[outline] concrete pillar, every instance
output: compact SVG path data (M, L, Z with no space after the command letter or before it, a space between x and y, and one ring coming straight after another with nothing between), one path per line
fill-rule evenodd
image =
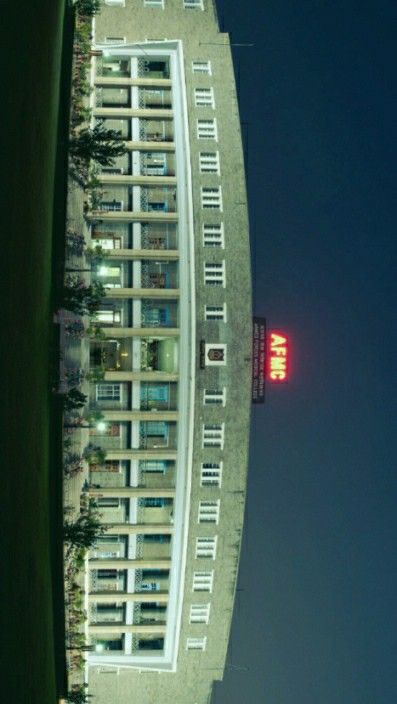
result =
M108 497L129 498L137 498L141 497L150 498L175 498L175 488L154 488L134 487L130 486L126 487L113 487L105 486L107 487L95 488L90 488L88 493L91 497L102 498Z
M106 250L106 260L150 260L175 261L179 259L179 250L139 249L114 249L112 250Z
M180 293L179 289L161 288L115 288L115 289L106 289L106 297L114 299L129 298L163 299L176 300L179 298Z
M104 421L120 422L139 421L174 421L178 420L178 411L150 411L128 410L111 410L102 410Z
M147 524L116 523L112 524L110 523L105 525L107 535L172 535L174 531L174 526L171 524L161 524L145 523Z
M165 634L166 630L166 624L162 623L158 625L150 624L125 624L114 622L108 622L104 624L89 624L89 635L110 633L117 634L130 633L148 635L156 634L161 635Z
M148 337L157 339L175 337L179 337L179 328L155 327L156 328L142 327L104 327L102 328L104 335L108 338L122 338L139 337L144 338ZM110 292L108 296L108 298L111 298Z
M93 116L97 118L112 118L116 119L125 118L131 118L162 119L167 119L171 120L173 117L173 111L169 109L159 108L137 108L115 107L98 107L93 109Z
M165 604L168 602L169 596L168 592L137 592L131 593L116 591L113 592L107 591L105 592L91 592L88 596L88 601L92 603L98 603L96 602L105 603L124 602L147 603L160 603Z
M135 569L139 570L144 569L166 570L171 568L171 559L162 559L162 558L146 560L140 559L127 559L123 558L103 559L96 558L89 560L89 569L97 570L98 569L114 569L118 570L131 569Z
M177 382L180 375L166 372L154 371L135 372L121 371L108 371L110 372L105 372L104 381L121 382L132 382L136 381L145 382Z

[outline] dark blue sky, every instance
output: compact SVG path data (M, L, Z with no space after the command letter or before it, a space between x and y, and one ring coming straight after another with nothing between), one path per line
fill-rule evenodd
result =
M235 48L236 65L239 69L241 119L245 127L252 237L255 312L291 335L293 373L289 385L268 390L266 406L253 410L248 502L237 603L225 682L214 689L214 704L260 703L271 704L392 704L397 701L397 592L396 351L396 105L395 78L397 3L298 0L218 0L220 20L235 42L255 42L254 48Z

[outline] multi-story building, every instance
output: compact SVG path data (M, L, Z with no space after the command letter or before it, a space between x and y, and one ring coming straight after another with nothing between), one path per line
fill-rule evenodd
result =
M106 257L93 274L108 288L98 315L106 339L91 341L90 367L104 370L104 378L90 386L90 408L103 411L104 421L91 432L91 441L107 450L105 465L91 467L90 486L108 529L89 555L88 632L93 649L88 656L90 690L99 704L128 702L202 704L208 701L213 681L223 678L235 591L243 521L247 465L251 380L251 291L247 207L240 125L229 38L219 31L213 0L106 0L94 23L93 94L93 120L118 131L128 150L111 168L102 168L98 176L102 189L101 200L88 215L92 243L106 249Z

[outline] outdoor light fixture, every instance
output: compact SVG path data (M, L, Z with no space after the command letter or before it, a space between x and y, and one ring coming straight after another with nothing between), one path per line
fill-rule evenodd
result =
M99 421L101 422L98 422L96 427L99 432L103 432L106 431L107 425L104 421Z

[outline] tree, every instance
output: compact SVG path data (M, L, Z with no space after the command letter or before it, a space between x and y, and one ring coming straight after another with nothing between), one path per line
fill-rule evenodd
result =
M72 691L68 692L66 700L68 704L88 704L88 700L94 695L89 695L86 691L87 685L85 684L73 689Z
M101 8L101 0L76 0L75 6L78 14L83 17L91 17L94 15L99 13Z
M65 394L64 407L65 410L68 411L80 408L84 406L87 400L87 396L81 392L79 390L77 387L74 387L69 390L67 394Z
M106 451L102 448L91 443L89 443L83 452L83 456L86 461L90 464L96 464L100 465L104 463L106 458Z
M98 539L105 531L105 526L101 523L98 512L89 504L87 508L83 510L77 519L73 522L64 521L64 540L73 547L88 549L93 546Z
M78 133L72 136L69 142L69 149L71 157L79 162L88 163L90 160L95 161L102 166L113 166L115 157L122 156L128 151L120 138L120 133L115 130L105 128L102 122L98 122L93 128L84 128Z
M74 276L67 276L66 283L64 289L64 298L63 302L66 309L81 315L86 314L93 314L98 310L101 300L105 297L106 289L101 282L95 281L88 286L81 278Z

